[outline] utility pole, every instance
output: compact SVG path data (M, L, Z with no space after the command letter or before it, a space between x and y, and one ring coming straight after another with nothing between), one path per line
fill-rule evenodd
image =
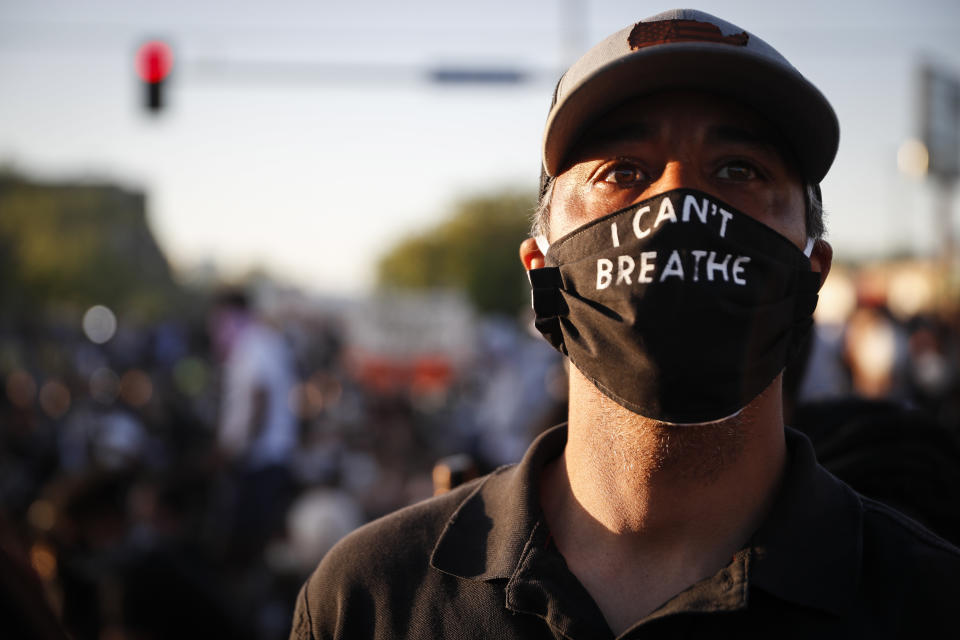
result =
M941 240L940 255L945 302L955 305L960 301L956 243L953 220L953 205L957 182L960 177L960 75L929 63L921 67L920 100L920 125L922 140L928 155L927 174L933 179L936 203L935 208L935 235Z
M566 68L576 60L585 51L586 22L587 18L585 0L559 0L560 4L561 53L562 68Z

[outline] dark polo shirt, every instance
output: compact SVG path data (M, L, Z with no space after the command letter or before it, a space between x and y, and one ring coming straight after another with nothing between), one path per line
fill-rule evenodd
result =
M298 598L291 638L406 638L605 639L614 637L595 603L569 569L551 539L537 499L541 469L565 447L566 427L558 427L538 438L518 465L501 469L445 495L419 503L360 528L331 550L304 586ZM960 602L960 551L899 513L857 494L817 464L809 440L788 428L788 469L775 505L755 536L721 571L681 592L623 634L621 638L681 638L690 637L853 638L960 637L953 610Z

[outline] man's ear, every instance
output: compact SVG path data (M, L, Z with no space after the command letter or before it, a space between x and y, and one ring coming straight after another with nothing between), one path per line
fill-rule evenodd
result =
M536 240L531 237L524 240L521 244L519 250L520 258L526 270L541 268L545 266L545 262L544 257L537 245Z
M822 287L831 269L833 251L831 246L826 240L818 239L814 244L810 258L811 266L812 270L820 273L820 287Z

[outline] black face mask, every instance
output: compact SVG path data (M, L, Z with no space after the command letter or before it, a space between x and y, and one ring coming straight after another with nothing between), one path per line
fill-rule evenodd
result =
M545 268L529 270L537 329L607 396L635 413L667 423L699 423L719 420L737 413L770 384L796 352L810 330L820 281L807 256L779 233L703 192L682 189L671 191L588 223L556 241L545 255Z

